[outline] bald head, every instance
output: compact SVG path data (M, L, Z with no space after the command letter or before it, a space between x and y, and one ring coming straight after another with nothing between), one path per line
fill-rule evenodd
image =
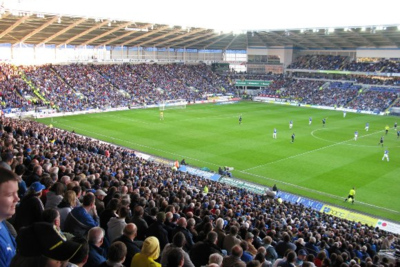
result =
M243 253L243 250L241 246L239 245L235 245L232 249L231 253L232 255L237 257L241 257Z
M186 228L187 224L187 222L186 218L183 217L181 218L177 221L177 225L181 227Z
M136 237L137 233L137 226L133 223L129 223L124 227L123 232L123 234L133 240Z
M103 242L104 234L105 234L104 230L100 227L94 227L90 229L88 233L88 242L93 244L99 247L100 247Z

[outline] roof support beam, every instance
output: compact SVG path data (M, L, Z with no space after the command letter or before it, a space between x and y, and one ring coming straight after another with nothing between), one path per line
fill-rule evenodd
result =
M147 41L145 41L134 46L136 46L140 47L150 42L152 42L156 40L164 38L174 34L182 30L180 29L177 29L173 30L163 35L159 36Z
M366 38L361 34L358 31L350 29L351 32L355 35L363 40L363 42L365 42L374 47L377 47L377 45L370 40Z
M204 31L207 29L196 29L179 36L178 36L156 44L157 45L153 45L156 47L160 47L163 44L167 43L171 43L171 41L177 40L193 35L198 33L202 31ZM170 47L172 46L174 45L170 45Z
M87 20L85 19L87 18L80 18L82 19L78 20L72 24L60 31L47 38L35 46L39 46L43 44L47 43L55 38L60 35L66 32L80 24Z
M22 38L22 39L12 45L15 45L19 43L24 43L25 41L41 31L58 20L59 16L54 16L54 17L41 26L30 33Z
M191 43L184 46L186 47L190 47L196 44L212 39L218 37L218 35L212 32L211 34L213 35L210 36L200 40L193 43Z
M210 38L207 36L212 35L214 38L214 33L215 32L209 31L201 35L192 37L192 38L176 43L173 44L174 47L178 47L178 45L189 42L199 39L203 38ZM203 42L204 39L202 39ZM187 47L187 45L184 46Z
M276 39L271 36L268 36L268 32L267 31L267 35L262 35L258 32L255 32L255 36L256 36L263 42L266 47L270 46L271 45L267 42L266 38L270 39L274 42L279 43Z
M380 36L388 41L392 44L396 46L397 47L399 47L399 42L397 42L390 37L385 34L384 31L381 31L380 34Z
M232 37L232 40L230 42L223 50L227 50L236 39L237 39L239 35L235 35L233 39Z
M285 42L290 41L292 46L293 45L294 45L298 47L305 48L306 48L305 46L295 41L289 37L291 33L290 31L289 31L287 36L284 37L274 32L270 32L270 34L274 35L278 39L284 40L282 41Z
M32 15L27 15L21 18L8 28L1 33L0 34L0 38L4 37L6 35L12 31L22 23L28 18Z
M78 46L79 47L92 43L96 40L97 40L112 33L117 31L128 26L132 24L133 23L129 22L121 25L112 29L112 30L106 32L91 39L85 42Z
M304 36L301 35L293 32L290 32L290 34L300 39L299 41L304 41L308 43L309 44L311 44L307 47L304 47L304 46L301 48L307 49L311 46L316 45L318 49L322 49L324 48L320 46L316 43L311 42L311 41L306 38L303 38L307 36L302 37Z
M57 48L63 45L64 45L68 44L77 39L87 34L92 31L101 27L108 24L110 21L111 20L106 20L102 22L102 23L94 25L94 26L69 39L62 44L56 46Z
M162 26L162 27L155 29L145 34L143 34L130 40L118 45L125 46L127 46L126 45L134 42L157 33L169 28L169 26Z
M204 49L215 43L216 43L230 36L231 36L232 33L228 33L230 34L225 34L220 37L216 40L215 40L212 42L203 47L203 49Z
M112 44L114 42L124 38L135 33L135 31L128 31L127 33L123 34L105 42L95 47L96 48L98 48L104 46L108 44ZM153 25L151 24L147 24L145 25L137 28L140 29L145 29Z

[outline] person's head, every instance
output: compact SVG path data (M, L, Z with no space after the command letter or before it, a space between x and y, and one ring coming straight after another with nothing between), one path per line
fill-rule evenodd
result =
M64 184L65 185L69 185L67 184L71 183L71 177L67 175L65 175L61 177L60 182Z
M231 254L236 257L240 257L239 258L242 256L243 252L243 250L241 246L240 245L236 245L232 247Z
M98 247L100 247L103 243L105 233L103 229L100 227L94 227L90 229L88 233L88 242Z
M251 232L247 232L245 236L245 240L249 242L250 243L252 243L254 238L254 236Z
M163 223L164 223L166 219L166 215L165 212L158 212L156 216L158 222Z
M33 182L28 189L27 194L28 195L33 195L38 196L40 197L42 193L42 189L43 191L45 188L45 186L39 182Z
M269 245L272 243L272 238L269 236L267 236L263 239L264 243L264 244Z
M183 266L184 262L184 256L181 250L176 248L172 248L168 254L167 259L167 263L166 267L179 267Z
M221 266L223 260L223 256L221 254L217 253L214 253L209 256L208 265L209 267L212 264L218 264L216 265Z
M43 172L43 171L42 167L38 164L39 165L35 165L33 168L33 172L39 176L41 176Z
M257 250L257 253L263 253L261 254L266 255L267 252L265 247L264 246L260 246Z
M95 197L93 193L88 193L83 197L82 206L85 207L89 207L94 205L95 203Z
M240 242L240 246L242 247L243 251L244 251L248 250L248 246L249 248L248 242L243 240L243 241Z
M19 200L18 193L18 176L14 172L7 170L3 168L0 168L0 222L13 216L15 213L16 206Z
M89 245L86 239L82 237L73 237L71 240L77 243L81 244L81 247L69 261L69 262L74 264L78 266L82 266L86 263L88 259L89 249Z
M183 217L181 218L177 221L177 225L181 227L186 228L187 224L187 222L186 218Z
M298 251L298 255L297 256L299 260L305 261L307 257L308 254L306 250L305 249L301 249Z
M75 191L71 190L67 190L64 194L63 199L64 202L69 204L71 207L75 207L76 205L76 197L77 199Z
M120 199L116 198L112 198L107 205L107 209L114 210L112 211L117 211L119 207L121 202Z
M176 233L173 238L172 243L177 247L181 248L185 245L186 241L185 234L184 236L183 232L180 231Z
M220 218L219 217L216 221L216 227L214 228L221 230L223 229L224 225L224 219Z
M128 207L125 206L121 206L118 210L119 219L120 218L124 218L128 217L129 213L129 211L130 211Z
M50 191L54 192L57 195L62 195L64 193L65 189L65 185L61 183L57 182L55 183L51 186Z
M132 240L137 236L137 226L133 223L129 223L124 227L123 232L123 234Z
M230 234L233 235L237 235L238 232L238 228L235 226L231 226L230 229Z
M159 257L160 253L160 248L159 241L156 237L152 236L145 238L142 247L140 254L141 253L149 258L156 260Z
M108 250L108 260L113 263L122 263L126 260L125 259L127 253L127 249L126 245L122 242L121 241L117 241L113 243L112 243Z
M290 251L287 255L287 262L290 263L294 263L296 259L296 253L294 251Z
M210 231L209 233L208 231L207 238L206 236L207 241L213 244L216 244L218 240L218 234L216 232L212 231Z
M265 261L265 254L260 252L258 252L255 256L255 257L254 259L259 261L260 263L264 263Z
M249 261L246 265L246 267L261 267L261 263L257 260L253 260Z
M45 209L42 213L42 221L54 224L55 225L59 228L60 226L60 214L58 210L54 208L48 208L50 209Z
M105 196L107 196L107 194L101 189L97 189L95 193L95 196L100 200L104 200Z
M286 242L290 242L290 237L288 233L284 233L283 237L283 241Z

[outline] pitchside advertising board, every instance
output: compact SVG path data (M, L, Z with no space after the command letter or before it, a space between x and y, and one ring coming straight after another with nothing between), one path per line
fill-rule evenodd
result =
M270 85L271 81L253 80L236 80L235 82L235 86L242 86L259 87L268 87Z
M366 215L347 210L333 206L324 204L318 201L310 200L306 198L283 192L279 192L277 196L281 198L286 201L293 203L302 204L305 206L324 213L328 214L341 219L345 219L351 221L360 222L363 224L375 227L379 227L379 229L398 234L400 234L400 225L392 222L376 218Z

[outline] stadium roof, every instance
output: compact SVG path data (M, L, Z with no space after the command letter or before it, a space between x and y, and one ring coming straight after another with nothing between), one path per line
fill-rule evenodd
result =
M170 26L170 24L162 23L147 16L148 20L133 21L126 19L116 19L109 17L73 15L61 15L57 13L32 11L33 9L18 10L2 7L0 11L1 15L0 22L0 43L11 44L15 46L28 44L35 45L53 45L60 47L69 45L78 46L92 46L96 47L111 46L173 48L219 50L245 50L249 47L293 47L303 49L331 49L340 50L353 49L361 47L375 48L396 47L400 48L400 24L373 25L341 27L311 27L284 29L262 29L262 25L257 28L229 31L216 30L210 27L197 26ZM320 25L328 25L322 21ZM220 20L226 20L221 15ZM275 12L270 10L268 14Z

